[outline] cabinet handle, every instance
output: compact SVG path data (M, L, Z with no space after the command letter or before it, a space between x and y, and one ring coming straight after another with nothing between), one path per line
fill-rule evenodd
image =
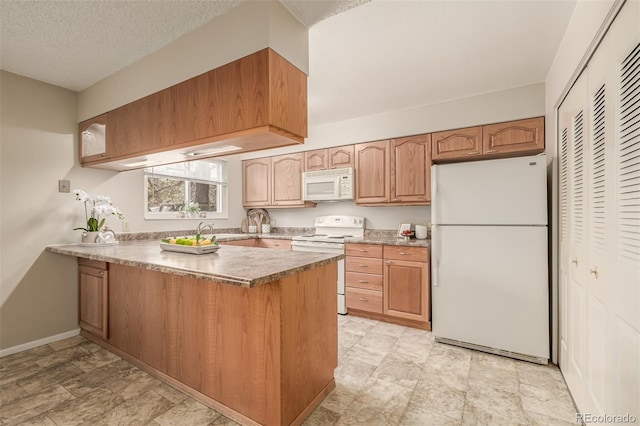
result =
M366 253L369 251L365 249L360 249L357 251Z
M368 298L359 297L359 300L364 302L368 302Z
M573 259L571 263L577 266L578 266L578 261L576 257L575 259Z
M327 170L325 169L327 168L323 167L319 170Z
M100 276L104 276L104 271L100 271L99 274Z
M105 157L106 155L106 153L104 153L100 154L101 157Z
M360 264L357 266L362 267L367 267L367 265L365 264Z
M395 202L396 201L400 201L400 199L399 198L395 198L391 200Z
M275 243L274 242L274 246L279 247L280 245L281 244Z
M490 153L497 152L499 151L496 149L490 149L492 150L487 150L486 153Z
M358 280L359 283L369 283L369 281L367 280Z
M330 169L336 169L337 167L338 166L334 166L330 167Z
M392 261L389 261L385 262L389 265L391 265L395 263Z
M467 155L476 155L480 153L477 151L470 151L472 152L468 152Z
M598 274L597 267L597 266L593 268L595 269L590 269L590 274L593 274L597 280L598 278Z
M399 252L400 255L408 255L411 253L403 252Z

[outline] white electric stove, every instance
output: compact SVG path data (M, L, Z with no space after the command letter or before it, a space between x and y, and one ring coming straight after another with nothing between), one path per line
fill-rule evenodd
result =
M340 215L319 216L314 220L315 233L296 236L292 237L292 251L299 251L344 254L345 250L344 242L346 237L360 237L364 236L365 220L363 217ZM343 259L338 262L338 277L337 281L338 313L343 314L347 313L346 305L345 286L345 263Z

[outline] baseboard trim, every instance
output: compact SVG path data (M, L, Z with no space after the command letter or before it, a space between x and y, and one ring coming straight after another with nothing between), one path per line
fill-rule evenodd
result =
M79 335L81 329L77 329L71 330L66 332L44 338L12 347L0 350L0 358L1 358L21 352L41 346L54 342Z

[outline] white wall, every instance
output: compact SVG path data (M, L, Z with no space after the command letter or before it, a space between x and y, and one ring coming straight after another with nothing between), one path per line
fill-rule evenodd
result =
M201 27L183 36L166 46L97 83L79 93L78 121L82 121L118 107L265 48L270 47L308 75L308 31L279 1L247 1L214 19Z
M558 221L557 205L558 195L558 178L556 112L555 108L561 100L561 96L570 82L572 76L576 71L583 57L586 53L615 1L611 0L588 1L582 0L577 3L570 21L549 71L545 84L545 116L546 150L550 162L549 171L551 177L550 184L552 206L551 225L552 239L551 243L552 277L552 361L557 363L558 327L558 237L557 233Z
M233 158L247 159L356 143L465 127L544 115L544 83L531 85L435 104L421 106L312 127L309 130L309 136L303 145L239 155ZM367 229L397 229L398 224L402 222L421 223L430 219L430 208L425 206L385 207L357 207L354 202L340 202L338 203L319 203L316 208L300 209L270 209L269 213L276 226L312 226L314 217L329 214L345 214L363 216L367 219Z

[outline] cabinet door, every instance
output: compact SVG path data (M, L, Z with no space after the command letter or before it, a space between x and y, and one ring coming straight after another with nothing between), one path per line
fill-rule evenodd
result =
M271 163L271 158L263 158L259 159L243 161L243 207L258 207L269 206L271 203L271 188L272 184Z
M396 317L424 322L429 321L429 287L428 283L429 271L428 263L411 261L389 260L384 261L384 276L383 283L384 295L383 295L384 307L383 314Z
M508 153L516 153L529 154L538 153L544 151L544 117L540 117L530 119L507 122L484 126L483 135L483 155L494 155Z
M343 146L331 148L328 149L328 166L330 169L354 167L354 148L353 144L348 146Z
M253 238L248 238L250 239L239 240L235 240L220 242L217 244L223 245L238 246L253 247L257 247L257 239Z
M291 240L281 239L257 239L257 246L263 248L271 248L289 251L291 248Z
M307 151L304 153L305 161L305 171L311 171L326 170L328 166L328 150L324 149L320 149L322 150Z
M428 204L430 200L431 147L431 134L420 135L392 140L390 153L391 157L390 163L391 167L390 198L391 202L419 204Z
M302 173L304 164L303 153L291 154L271 157L273 182L271 202L275 206L296 206L303 205L302 194Z
M438 132L432 134L432 159L437 160L456 159L469 158L481 155L482 151L482 126L474 127Z
M78 268L79 272L79 305L78 314L79 324L81 328L103 339L108 339L108 270L79 264Z
M355 164L356 182L356 203L364 204L373 203L384 203L389 201L390 193L389 177L390 173L390 140L380 141L355 145L356 165Z
M81 141L80 147L81 163L90 162L108 157L107 148L108 114L104 114L89 120L87 120L79 124L79 137Z

